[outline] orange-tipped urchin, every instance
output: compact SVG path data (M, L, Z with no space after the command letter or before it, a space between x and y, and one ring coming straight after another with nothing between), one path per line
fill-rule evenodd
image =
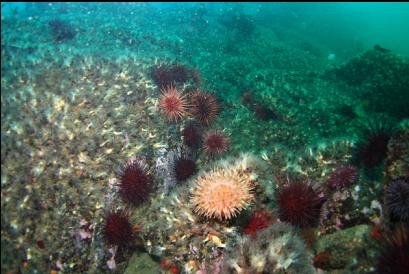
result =
M212 171L204 173L195 180L196 185L193 191L193 201L196 213L203 216L220 220L228 220L236 216L238 213L247 208L254 198L254 194L253 192L255 185L254 174L251 173L251 169L244 169L240 166L225 166L217 168Z
M162 93L159 104L159 108L162 110L169 120L177 121L177 120L187 116L188 112L187 111L188 105L186 99L186 95L184 95L173 86L169 86L163 89L162 88Z

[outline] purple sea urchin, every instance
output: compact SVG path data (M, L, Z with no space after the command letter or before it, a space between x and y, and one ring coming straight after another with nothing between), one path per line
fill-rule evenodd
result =
M384 122L369 122L368 126L364 131L360 141L356 145L355 150L355 160L362 164L367 168L372 168L376 166L382 162L386 158L387 150L387 146L393 132L392 127L388 122Z
M175 176L178 181L184 181L189 178L194 174L195 174L197 170L195 161L191 159L183 158L184 157L176 159L176 160L174 164L174 172Z
M300 181L292 181L282 187L278 191L276 195L276 201L278 208L279 216L280 220L287 222L291 224L303 228L317 226L320 218L321 208L326 199L323 197L308 183Z
M192 93L190 100L191 100L191 113L195 118L198 121L203 124L209 125L216 117L218 115L220 108L219 104L216 98L213 94L204 92L197 91Z
M401 221L409 223L409 178L399 178L394 180L390 183L386 189L385 194L385 202L387 207L389 211L390 217L393 221Z
M133 205L139 205L146 201L153 189L153 178L149 171L148 167L142 160L132 159L125 166L122 172L119 185L119 191L121 196L124 201Z
M129 221L128 217L122 210L117 212L109 212L105 218L104 233L104 237L107 243L111 245L122 246L126 245L132 238L132 226Z
M152 69L151 74L152 78L159 88L163 88L167 86L178 84L182 84L188 81L189 75L188 69L184 66L180 64L174 63L176 64L165 65L167 64L161 64L157 66Z
M409 267L409 227L399 226L391 236L385 237L382 248L378 256L376 267L377 273L388 274L404 274L408 273Z
M358 169L354 166L350 165L344 165L337 167L330 175L330 176L328 180L328 185L332 188L341 188L349 186L357 180L359 173Z
M201 146L202 142L202 134L201 130L197 124L193 123L188 123L184 128L182 132L183 144L192 149L197 149Z
M169 164L168 169L169 167L170 174L177 182L181 182L185 181L192 176L197 172L197 168L195 156L191 153L184 151L180 149L175 151L171 153L169 160Z

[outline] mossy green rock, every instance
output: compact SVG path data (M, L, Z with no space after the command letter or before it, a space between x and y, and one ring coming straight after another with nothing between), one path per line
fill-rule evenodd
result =
M368 225L360 225L346 229L337 232L323 236L319 239L315 245L316 254L323 252L330 253L329 261L325 263L327 269L342 269L353 263L353 260L356 260L360 252L365 248L370 229Z
M135 252L131 258L128 263L128 265L124 273L125 274L156 274L161 272L161 269L158 263L156 262L146 253Z

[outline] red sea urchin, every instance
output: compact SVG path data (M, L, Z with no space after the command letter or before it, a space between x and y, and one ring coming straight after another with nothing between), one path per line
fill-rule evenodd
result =
M153 189L153 178L149 171L147 165L141 160L131 159L125 166L122 172L119 185L119 192L123 200L133 205L139 205L146 201Z
M169 86L161 90L163 91L159 102L159 107L164 113L169 120L177 121L178 119L182 118L188 114L187 110L188 104L187 106L186 96L180 92L173 86Z
M379 254L377 260L376 268L377 272L375 273L390 274L407 274L409 269L409 227L399 226L392 235L386 236Z
M326 199L323 197L308 183L300 181L293 181L282 187L278 191L276 195L276 200L280 220L302 228L317 226L320 218L321 208Z
M212 131L205 134L203 147L205 152L209 155L213 156L220 155L224 153L228 150L229 146L229 138L224 135L223 133L216 131Z
M336 189L337 188L341 188L349 186L357 180L359 173L358 169L354 166L350 165L341 165L343 166L338 166L330 175L330 176L328 180L328 185L332 188Z
M272 224L274 222L273 215L270 211L263 210L259 210L259 211L254 212L250 219L248 223L245 227L243 231L244 234L254 236L259 231L266 228Z
M126 245L131 241L132 237L132 225L130 224L128 216L122 211L116 212L109 212L106 217L105 220L104 233L104 237L107 243L111 245L122 246Z
M197 91L192 93L191 98L191 112L195 119L201 123L208 125L215 119L219 112L220 107L218 102L216 98L213 94L204 92Z
M390 217L392 221L400 221L404 222L409 223L409 178L399 178L394 180L390 183L386 189L385 196L385 202L387 207L389 211Z

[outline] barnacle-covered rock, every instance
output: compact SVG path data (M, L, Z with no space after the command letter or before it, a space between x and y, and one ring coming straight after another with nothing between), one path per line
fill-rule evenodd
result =
M302 239L296 233L294 229L290 225L283 223L276 223L269 228L259 232L255 238L245 237L239 238L235 245L230 246L229 250L225 254L225 264L223 269L223 273L311 273L316 273L311 263L312 259L311 255L308 251Z

